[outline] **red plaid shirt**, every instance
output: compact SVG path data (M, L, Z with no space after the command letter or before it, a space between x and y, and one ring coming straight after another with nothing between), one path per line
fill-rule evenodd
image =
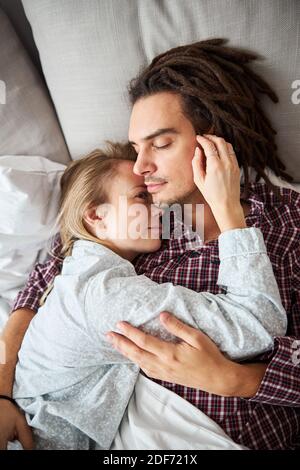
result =
M264 378L256 395L250 399L217 396L198 390L162 381L154 381L178 394L198 408L220 425L233 440L252 449L293 449L300 448L300 340L300 309L300 194L288 189L280 189L281 201L261 183L251 184L251 191L248 201L252 207L246 219L248 226L259 227L262 231L286 312L288 317L288 336L275 338L274 350L255 360L269 362ZM158 283L169 282L185 286L196 291L206 291L217 294L222 292L217 285L219 264L218 241L214 240L195 250L187 249L187 241L184 236L179 239L164 240L161 249L155 253L141 255L134 261L137 274L144 274ZM14 310L24 307L37 311L40 297L61 269L62 261L59 256L61 246L59 236L54 240L53 253L49 261L42 265L37 264L30 276L26 287L19 295L14 306Z

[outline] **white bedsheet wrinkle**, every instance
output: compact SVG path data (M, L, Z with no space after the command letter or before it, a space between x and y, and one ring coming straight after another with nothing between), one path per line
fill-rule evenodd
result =
M221 427L202 412L180 396L150 380L141 374L139 374L135 389L110 450L180 450L245 450L246 448L236 443L223 431Z

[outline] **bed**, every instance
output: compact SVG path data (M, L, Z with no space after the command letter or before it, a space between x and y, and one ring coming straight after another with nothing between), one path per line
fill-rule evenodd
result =
M60 177L67 163L102 145L107 140L126 140L130 108L126 91L129 80L156 55L172 47L211 37L224 37L229 39L231 44L253 49L265 57L256 68L278 92L279 104L264 103L278 133L278 146L281 157L294 180L293 187L300 191L300 34L299 30L300 4L297 0L222 0L80 0L0 0L0 281L0 331L7 319L16 294L24 285L27 277L36 262L45 260L51 237L55 232ZM285 185L283 181L270 174L274 184Z

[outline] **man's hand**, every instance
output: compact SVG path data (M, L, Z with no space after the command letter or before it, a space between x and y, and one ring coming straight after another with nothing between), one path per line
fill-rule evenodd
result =
M196 147L194 156L192 163L194 182L209 205L221 231L239 228L246 228L246 224L242 207L240 201L240 171L238 162L235 153L231 144L227 142L222 138L212 135L196 136L196 138L201 147Z
M33 436L31 429L28 425L24 415L15 405L6 400L0 399L0 424L1 422L0 431L0 450L6 450L8 441L18 440L22 445L25 450L30 450L34 448Z
M175 343L164 341L143 332L125 322L118 323L117 326L123 333L110 332L106 335L116 349L139 366L149 377L198 389L221 396L229 396L252 397L257 392L264 375L267 366L263 364L249 364L243 365L232 362L223 355L213 341L204 333L185 324L167 312L163 312L160 316L160 320L166 329L182 341Z

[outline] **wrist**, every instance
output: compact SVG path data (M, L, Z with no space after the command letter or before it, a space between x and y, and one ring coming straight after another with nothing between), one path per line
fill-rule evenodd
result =
M226 377L226 383L223 391L223 395L226 396L246 398L251 398L255 396L259 389L267 368L267 364L263 363L239 364L230 361L227 372Z
M11 396L5 395L0 394L0 404L1 402L1 401L5 401L6 403L8 402L12 404L16 407L19 408L19 405L18 404Z
M241 204L234 206L229 206L224 204L212 210L213 214L221 232L229 230L247 228L247 224L246 224L244 212Z

